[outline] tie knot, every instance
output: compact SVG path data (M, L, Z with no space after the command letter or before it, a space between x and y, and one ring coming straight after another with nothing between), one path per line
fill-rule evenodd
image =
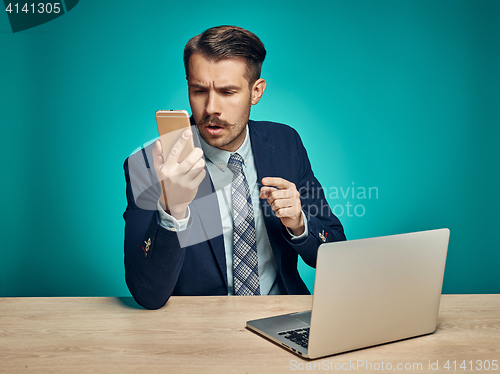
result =
M228 167L232 172L236 174L242 172L242 170L243 158L237 153L233 153L230 158L228 162Z

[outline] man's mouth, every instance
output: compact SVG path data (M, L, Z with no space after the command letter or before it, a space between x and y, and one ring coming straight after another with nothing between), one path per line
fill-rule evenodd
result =
M207 123L205 126L205 127L207 131L210 135L218 135L223 131L224 127L213 123Z

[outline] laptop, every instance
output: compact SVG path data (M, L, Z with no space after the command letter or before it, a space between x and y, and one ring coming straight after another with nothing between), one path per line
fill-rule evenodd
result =
M431 333L436 329L450 231L447 228L406 234L321 244L318 251L312 310L248 321L246 327L302 357L312 359Z

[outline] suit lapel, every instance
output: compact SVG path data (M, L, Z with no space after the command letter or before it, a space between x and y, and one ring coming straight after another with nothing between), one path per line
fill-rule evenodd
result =
M277 168L275 150L274 146L261 136L263 134L259 134L253 125L252 121L250 121L249 126L250 132L251 146L256 167L257 171L257 176L259 185L261 185L262 178L275 176Z
M249 125L251 145L257 172L257 181L259 188L262 187L262 179L265 177L274 177L278 175L277 157L275 147L262 135L263 131L260 132L254 127L259 126L254 122L249 120ZM276 242L276 235L269 235L277 230L281 230L280 224L281 226L280 220L275 217L271 207L265 199L260 199L265 226L268 233L268 237L272 248L278 269L281 269L281 251L279 243Z

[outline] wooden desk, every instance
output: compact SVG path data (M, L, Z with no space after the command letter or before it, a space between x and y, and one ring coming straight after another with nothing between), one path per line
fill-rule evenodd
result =
M441 303L438 330L434 334L311 361L302 359L245 329L247 320L311 308L312 296L210 297L173 297L164 308L154 311L139 309L130 298L0 298L0 372L5 373L231 373L345 372L354 370L352 364L364 363L355 371L362 372L385 371L390 363L394 372L399 364L405 365L422 364L404 372L465 372L459 367L465 359L468 372L482 372L475 367L480 359L484 367L489 362L491 372L500 372L492 369L493 359L500 367L500 295L443 295ZM439 370L429 370L429 364L437 361ZM443 368L449 359L450 371ZM469 360L474 361L471 371ZM456 360L457 370L452 363Z

